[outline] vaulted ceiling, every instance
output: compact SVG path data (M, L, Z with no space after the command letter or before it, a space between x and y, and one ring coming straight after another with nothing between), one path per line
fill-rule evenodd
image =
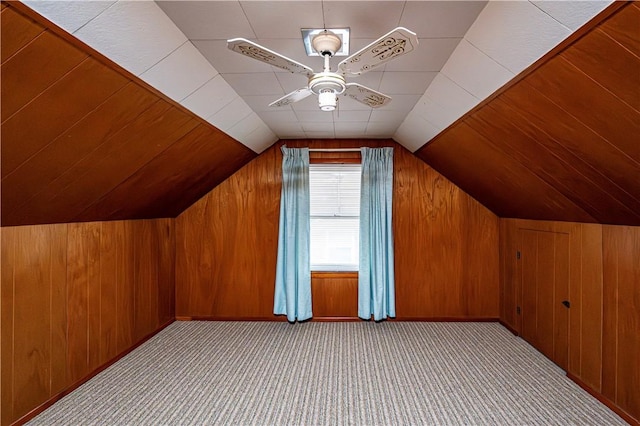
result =
M263 151L279 138L393 138L413 152L562 41L609 4L610 0L570 1L485 1L314 0L138 1L125 0L73 1L26 0L27 5L188 109L258 153ZM346 79L392 95L390 105L375 110L342 96L338 111L332 113L319 111L315 96L282 108L267 107L269 103L306 84L304 76L290 73L232 52L226 48L226 40L238 37L247 38L320 71L321 59L304 55L301 28L350 28L351 54L398 26L405 26L418 34L419 43L415 50L359 77Z
M603 7L603 2L272 2L41 2L27 3L59 24L65 32L20 3L2 4L2 225L160 217L173 217L280 137L386 137L391 136L500 216L640 225L640 112L640 7L615 3L575 34L569 35ZM399 23L423 30L419 46L426 48L378 71L363 75L361 83L391 93L397 106L381 114L342 100L340 115L323 113L303 103L284 111L265 111L264 105L295 87L294 76L227 51L223 42L227 37L242 36L259 41L316 68L313 59L284 51L294 44L299 18L306 16L312 27L320 15L337 26L348 17L357 48ZM282 20L278 7L295 4L288 19ZM276 87L278 94L254 94L263 87ZM559 47L532 66L536 59L560 43ZM376 18L376 6L386 18Z

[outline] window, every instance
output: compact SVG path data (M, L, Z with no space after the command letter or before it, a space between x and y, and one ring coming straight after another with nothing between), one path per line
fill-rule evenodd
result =
M361 164L310 164L309 174L310 194L310 230L311 250L310 254L312 271L357 271L359 262L359 221Z

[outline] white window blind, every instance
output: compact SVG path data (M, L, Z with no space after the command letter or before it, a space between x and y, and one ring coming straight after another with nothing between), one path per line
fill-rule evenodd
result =
M310 186L311 271L357 271L359 262L359 218L360 196L361 164L310 164L309 182Z

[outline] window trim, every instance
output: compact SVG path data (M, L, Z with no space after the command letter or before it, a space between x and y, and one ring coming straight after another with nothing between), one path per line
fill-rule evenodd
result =
M320 157L310 156L310 164L358 164L362 165L362 160L360 152L353 152L357 154L357 158L353 157L343 157L344 153L319 152L310 154L338 154L339 156ZM311 276L319 278L358 278L359 266L357 270L340 270L338 269L334 270L328 269L326 270L322 269L311 269Z

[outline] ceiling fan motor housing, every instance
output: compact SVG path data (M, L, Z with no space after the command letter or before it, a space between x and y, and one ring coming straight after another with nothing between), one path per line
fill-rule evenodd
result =
M313 48L319 53L323 56L327 55L332 56L341 48L342 42L339 36L328 30L324 30L324 31L318 34L313 38L311 43Z
M337 95L342 94L346 88L345 78L338 73L326 72L314 74L309 80L309 89L316 95L320 94L321 92L332 91Z

